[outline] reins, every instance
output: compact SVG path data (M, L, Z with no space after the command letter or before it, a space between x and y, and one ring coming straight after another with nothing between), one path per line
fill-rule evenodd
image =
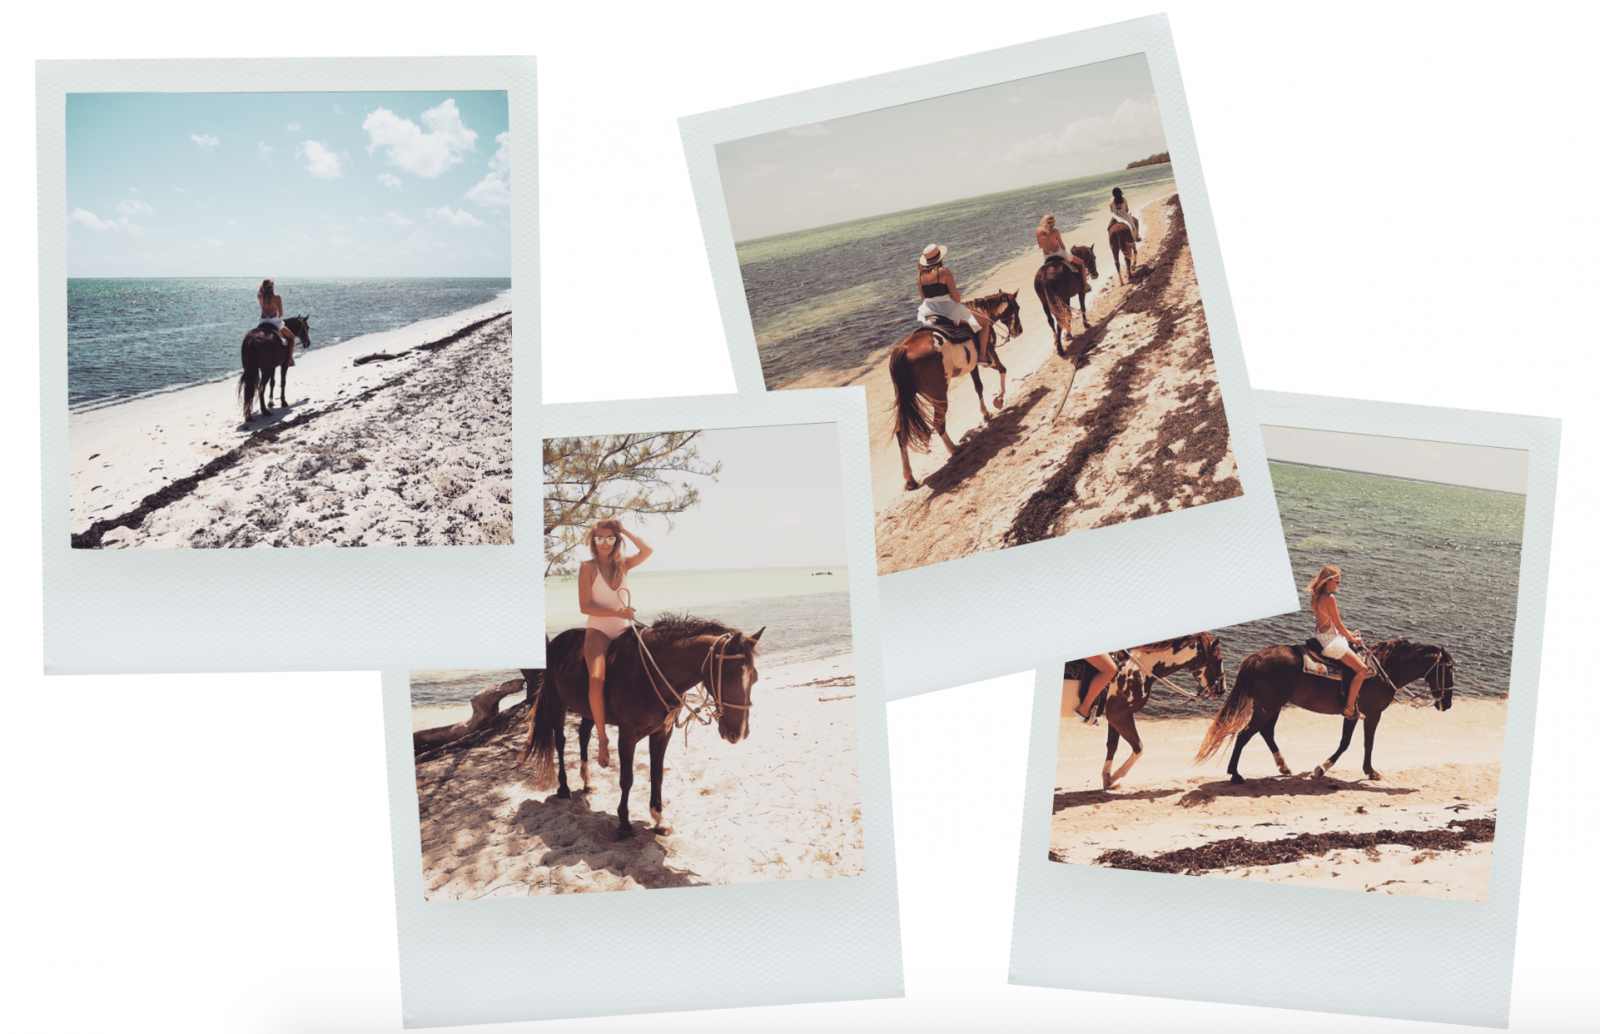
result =
M736 632L724 633L713 640L700 666L701 680L680 694L676 691L645 643L636 623L630 619L629 624L646 662L645 671L651 687L666 710L674 728L682 728L692 719L705 726L721 719L726 708L750 710L752 705L731 703L723 699L722 684L722 666L727 657L728 647L736 638ZM688 702L688 695L698 685L710 699L694 705ZM629 594L622 601L625 607L631 607L631 596L626 588L620 588L617 594ZM668 694L674 699L669 703ZM662 684L667 691L663 695Z

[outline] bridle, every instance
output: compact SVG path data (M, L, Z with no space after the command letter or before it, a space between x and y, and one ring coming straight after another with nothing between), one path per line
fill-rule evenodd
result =
M721 719L725 709L751 710L753 705L728 702L723 697L723 663L727 660L730 645L738 639L738 633L730 632L719 635L711 642L699 667L701 677L697 684L709 698L697 705L688 703L688 692L696 687L691 686L681 694L676 691L649 650L636 624L629 622L640 648L648 681L673 723L673 728L682 728L692 719L703 725L709 725ZM625 599L624 606L631 606ZM618 594L628 591L622 588Z

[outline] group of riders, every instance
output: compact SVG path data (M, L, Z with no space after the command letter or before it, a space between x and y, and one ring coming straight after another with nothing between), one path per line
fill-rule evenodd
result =
M983 313L974 313L962 304L953 273L943 264L948 246L931 243L919 256L916 282L921 302L917 315L919 322L932 325L936 316L956 325L965 324L973 330L980 362L988 364L994 361L991 322ZM1046 213L1036 229L1036 239L1046 262L1059 261L1076 270L1087 285L1088 271L1084 261L1070 253L1057 226L1057 216ZM1120 187L1116 187L1110 204L1111 224L1125 224L1132 233L1136 242L1142 240L1137 217L1133 215Z
M1324 657L1344 664L1353 673L1342 718L1357 719L1357 699L1363 682L1369 674L1369 669L1357 652L1363 645L1360 635L1348 629L1342 621L1335 595L1342 582L1342 570L1336 565L1328 564L1323 567L1306 587L1311 597L1310 608L1315 619L1316 637ZM1090 722L1094 704L1115 675L1118 666L1109 654L1100 654L1085 659L1095 669L1089 685L1075 711L1084 723Z

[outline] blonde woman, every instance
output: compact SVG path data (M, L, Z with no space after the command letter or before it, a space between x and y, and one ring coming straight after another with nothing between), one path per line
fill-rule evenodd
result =
M1311 596L1311 608L1316 620L1316 637L1325 656L1332 660L1340 661L1354 672L1343 718L1354 719L1358 717L1356 703L1360 688L1369 671L1353 648L1362 645L1361 637L1347 628L1342 621L1335 595L1342 581L1342 571L1338 566L1330 564L1324 566L1307 586Z
M598 734L598 764L609 768L610 754L604 704L606 654L612 641L625 632L635 616L635 609L624 600L628 572L646 560L654 551L640 538L624 529L618 520L607 519L594 524L587 537L591 558L580 565L578 580L580 611L588 617L584 646L584 656L589 675L589 703ZM625 555L625 540L632 542L638 551L630 556Z
M1090 722L1092 709L1096 701L1115 675L1117 666L1113 658L1106 653L1085 658L1086 662L1096 670L1075 712L1085 724Z
M258 290L258 300L261 312L260 321L261 325L270 325L287 341L290 351L288 366L295 365L293 355L296 338L293 332L284 324L283 313L283 300L275 291L274 281L269 278L263 280Z

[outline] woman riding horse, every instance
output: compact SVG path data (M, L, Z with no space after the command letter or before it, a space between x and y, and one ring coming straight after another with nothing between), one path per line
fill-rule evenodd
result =
M1129 227L1136 243L1142 241L1138 219L1132 213L1120 187L1114 187L1113 192L1113 198L1109 207L1112 214L1111 226L1121 222Z
M1342 571L1338 566L1330 564L1324 566L1307 586L1311 596L1311 609L1316 619L1316 638L1321 645L1323 654L1330 659L1340 661L1354 672L1343 717L1349 719L1357 719L1356 702L1362 683L1370 672L1352 647L1362 647L1361 637L1347 629L1341 620L1335 594L1341 583Z
M635 610L623 596L627 574L650 556L653 550L638 537L626 531L618 520L606 519L595 524L587 535L591 558L580 565L578 583L580 611L588 617L583 649L588 675L589 705L598 733L598 763L603 769L610 766L610 756L604 697L607 653L613 641L627 630L635 615ZM638 553L625 557L624 537L637 547Z
M285 325L283 314L283 298L275 292L275 285L273 279L267 278L262 281L257 293L260 310L260 325L271 325L277 333L284 337L289 349L289 357L286 366L295 366L293 355L296 338L292 330Z
M919 322L929 323L931 314L941 316L953 323L966 323L973 329L981 362L992 362L991 346L992 334L988 317L974 313L963 304L952 272L942 264L949 247L930 243L919 258L916 282L921 300L917 314Z

